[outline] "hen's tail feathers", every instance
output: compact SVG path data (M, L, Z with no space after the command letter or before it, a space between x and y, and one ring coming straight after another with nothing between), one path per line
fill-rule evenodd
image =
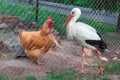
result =
M19 29L19 38L22 39L21 33L22 35L22 29Z

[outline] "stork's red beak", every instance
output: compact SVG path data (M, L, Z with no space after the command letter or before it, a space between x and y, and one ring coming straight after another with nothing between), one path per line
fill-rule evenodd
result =
M65 21L63 25L64 26L73 18L73 14L69 15L67 19Z

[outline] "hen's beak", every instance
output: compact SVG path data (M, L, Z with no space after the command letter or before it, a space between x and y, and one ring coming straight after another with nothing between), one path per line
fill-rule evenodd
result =
M67 19L65 21L63 25L64 26L73 18L73 14L69 15Z

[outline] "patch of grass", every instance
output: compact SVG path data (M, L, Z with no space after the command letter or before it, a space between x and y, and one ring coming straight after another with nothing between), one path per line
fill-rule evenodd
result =
M82 75L78 75L77 73L78 72L74 70L66 71L65 71L61 73L57 73L55 69L52 69L52 71L51 75L46 76L46 80L78 80L76 79L81 80L83 80L83 76Z
M0 80L13 80L12 77L8 76L4 74L5 75L1 74L0 75Z
M104 71L103 69L104 74L120 74L120 61L115 61L117 62L112 62L108 64L109 63L103 62L102 61L102 65L104 69ZM99 67L99 64L97 62L92 65L94 67Z
M100 80L111 80L109 77L105 76L103 77L101 77Z
M0 75L0 80L23 80L19 78L17 78L15 79L10 76L8 76L4 74L5 75L1 74ZM39 79L33 76L26 76L24 80L41 80L43 79Z
M0 13L3 14L8 14L14 16L18 16L26 19L27 22L35 21L35 5L30 6L32 5L21 6L20 4L13 4L6 2L5 2L1 0L0 1L0 5L1 5L0 9ZM66 34L66 30L65 27L62 26L62 25L67 17L67 15L62 14L56 11L51 11L47 9L39 8L39 18L38 22L39 24L43 24L43 23L47 18L49 16L53 17L55 20L55 25L54 23L55 29L57 29L60 33L61 35L65 35ZM80 21L90 25L96 29L97 29L97 31L101 34L105 34L109 32L113 32L115 30L115 26L113 25L100 23L100 22L95 20L82 18L77 21Z
M66 71L59 73L54 69L52 69L52 73L51 74L46 76L47 77L41 78L42 77L37 78L39 77L29 76L27 76L23 79L26 80L112 80L110 76L110 75L103 73L105 74L99 75L95 73L89 72L90 73L81 74L77 74L79 73L75 70L72 70ZM0 75L0 80L14 80L13 78L9 77L6 75ZM16 78L15 80L20 80L22 79ZM119 79L119 74L118 77Z
M24 78L27 80L39 80L35 77L31 76L28 76Z
M4 76L2 75L0 75L0 80L4 79Z
M70 70L72 71L67 71L60 73L55 72L57 71L53 71L51 75L46 76L46 80L112 80L109 75L103 74L104 75L99 75L91 72L83 74L78 74L78 72L74 70Z
M103 77L105 75L101 75L94 73L93 73L89 71L85 73L84 76L84 80L100 80L102 76Z
M116 62L112 62L112 64L111 65L107 65L104 70L104 73L109 74L120 74L120 61Z
M35 6L29 6L31 5L23 6L19 5L21 4L12 4L8 2L5 2L0 0L0 6L1 4L0 11L1 14L6 14L14 16L18 16L24 18L28 21L34 21L35 19L34 20L35 16Z

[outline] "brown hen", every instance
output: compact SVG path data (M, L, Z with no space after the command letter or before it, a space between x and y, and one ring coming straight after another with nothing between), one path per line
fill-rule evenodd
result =
M33 60L37 61L38 65L39 63L39 59L52 48L52 47L55 42L57 46L60 46L56 40L53 34L52 33L53 29L54 19L52 17L48 17L48 18L44 23L40 31L36 31L28 32L30 31L25 31L21 29L19 31L20 42L23 47L24 48L27 55L27 56Z

